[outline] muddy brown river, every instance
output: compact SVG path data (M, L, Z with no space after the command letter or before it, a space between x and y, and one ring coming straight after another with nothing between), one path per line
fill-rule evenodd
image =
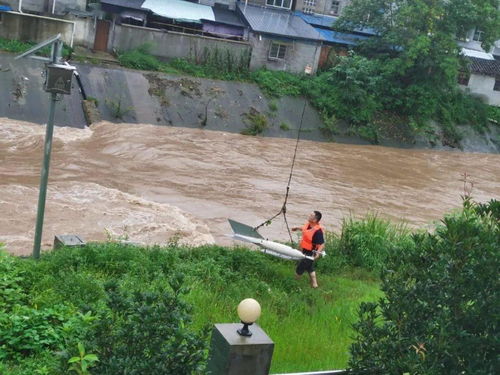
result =
M79 234L87 240L125 239L145 244L165 244L172 241L193 245L208 243L230 244L228 217L254 226L278 212L282 205L295 144L295 140L245 136L231 133L160 126L101 123L86 129L55 128L42 244L44 249L50 248L55 234ZM500 155L422 150L413 150L302 141L299 146L287 209L287 216L291 225L301 224L311 210L323 211L325 228L338 231L342 218L349 215L361 216L371 211L395 221L406 221L410 226L429 227L445 213L460 206L463 189L462 174L469 173L474 183L473 195L478 202L500 197ZM30 254L32 250L45 127L38 125L0 118L0 239L10 253ZM282 217L261 230L264 235L275 240L286 240L288 236Z

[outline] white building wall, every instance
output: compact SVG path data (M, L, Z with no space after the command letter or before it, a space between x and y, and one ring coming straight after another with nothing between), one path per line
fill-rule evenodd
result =
M473 95L481 98L490 105L500 106L500 91L494 91L493 88L495 84L495 78L489 76L474 74L473 73L470 77L468 86L460 85L461 88Z

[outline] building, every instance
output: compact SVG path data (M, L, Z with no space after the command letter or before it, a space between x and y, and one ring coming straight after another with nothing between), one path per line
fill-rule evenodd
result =
M460 72L458 82L461 88L472 95L480 98L489 105L500 106L500 60L495 59L493 54L466 49L462 49L462 54L465 58L468 64L468 70Z
M267 6L247 4L241 2L237 4L237 9L242 19L249 28L249 40L252 50L250 69L265 68L271 70L284 70L297 73L312 73L316 71L320 56L322 43L324 39L319 32L290 10L291 4L288 0L279 1L279 5Z
M300 11L306 14L315 14L333 16L340 16L343 10L350 2L350 0L296 0L294 10Z
M15 11L44 15L64 15L69 13L72 11L85 11L87 6L87 0L2 0L2 2L10 6Z

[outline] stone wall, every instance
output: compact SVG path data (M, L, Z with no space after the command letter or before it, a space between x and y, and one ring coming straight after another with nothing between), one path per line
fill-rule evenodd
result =
M121 51L124 51L136 48L146 43L151 43L153 47L151 53L156 56L168 59L177 58L195 58L202 55L206 47L210 50L217 48L221 50L229 50L235 56L240 56L250 49L250 45L247 43L187 34L128 25L115 25L110 36L110 42L111 48Z
M0 34L3 38L38 43L61 32L63 42L71 46L73 42L74 22L63 20L33 15L10 12L4 12L0 24Z

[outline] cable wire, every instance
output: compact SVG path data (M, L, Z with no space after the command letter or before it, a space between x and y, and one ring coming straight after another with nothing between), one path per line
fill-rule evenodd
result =
M294 243L288 223L286 216L286 206L289 194L291 181L293 176L293 172L295 164L296 158L300 137L307 102L305 99L298 131L294 153L292 160L290 172L286 188L286 192L283 205L278 213L269 219L254 228L254 230L258 230L260 228L265 225L270 225L273 220L282 214L283 214L288 233L292 244Z

